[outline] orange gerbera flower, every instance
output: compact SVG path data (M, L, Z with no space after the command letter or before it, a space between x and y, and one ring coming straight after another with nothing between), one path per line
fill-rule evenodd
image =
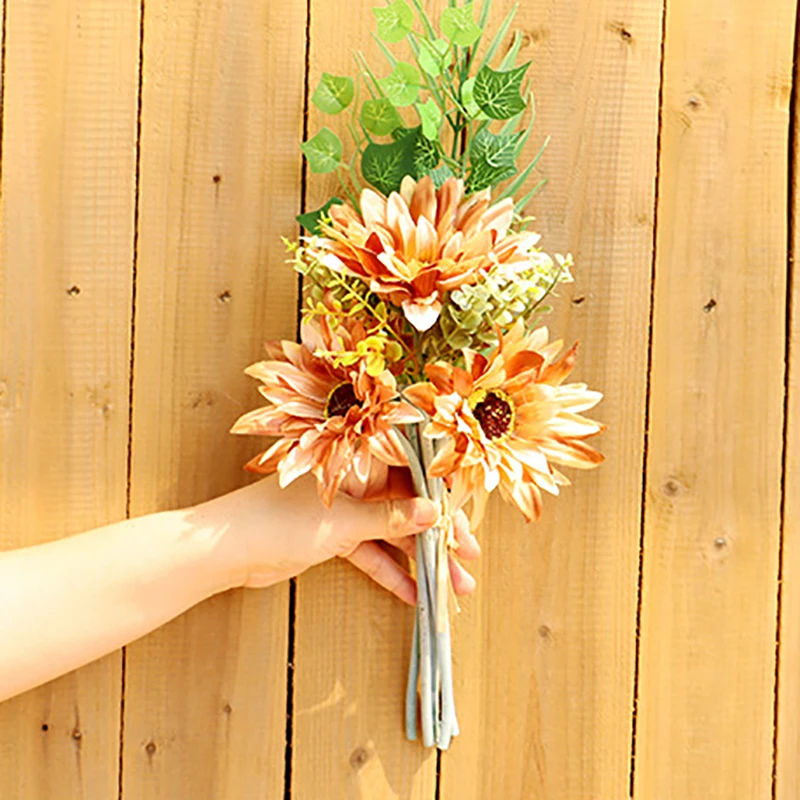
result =
M430 177L425 175L419 182L407 175L398 191L386 198L371 189L364 189L360 199L361 214L347 203L330 207L331 223L320 226L324 236L311 238L307 253L329 269L360 278L369 284L370 290L401 306L408 321L422 332L433 326L440 314L444 293L478 280L481 272L498 263L528 265L530 251L539 238L535 233L507 234L515 209L511 197L490 206L489 190L478 192L465 199L463 180L450 178L437 191Z
M600 432L604 426L578 414L596 405L603 396L580 383L562 384L574 366L576 346L556 361L562 342L547 343L548 331L543 327L527 335L522 321L517 322L489 358L465 349L467 370L439 362L425 368L430 382L417 384L405 390L405 395L432 418L424 433L430 438L444 440L429 469L429 475L448 478L454 504L457 508L473 497L473 524L480 522L489 492L498 487L504 498L516 505L529 522L539 518L542 506L541 489L558 495L559 487L570 483L551 463L587 469L602 463L603 456L585 442L586 438Z
M351 331L341 327L335 334L323 323L321 331L306 324L302 332L302 344L289 341L270 342L265 345L270 359L250 366L245 372L263 382L259 390L271 405L246 413L233 426L232 433L282 437L267 450L249 462L246 468L264 475L278 471L281 488L309 471L317 477L321 499L329 507L340 487L357 496L365 496L387 484L389 468L407 466L408 462L393 425L419 422L423 416L412 405L399 401L395 379L388 370L374 376L367 374L365 361L347 367L337 366L329 360L315 355L316 351L338 349L355 350L364 329L356 324Z

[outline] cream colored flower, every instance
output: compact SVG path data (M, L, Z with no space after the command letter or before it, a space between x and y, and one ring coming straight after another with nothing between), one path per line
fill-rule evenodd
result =
M328 269L359 278L368 284L370 290L402 308L407 320L422 332L433 326L439 317L445 293L476 282L495 264L529 265L529 254L539 238L534 233L509 234L514 211L513 201L510 197L491 206L489 190L478 192L465 199L463 181L451 177L437 191L430 177L425 176L418 183L408 175L403 181L399 192L394 192L387 198L370 189L364 189L360 199L361 214L348 204L335 205L330 208L330 224L321 223L322 236L311 237L305 250L308 257L316 259Z
M277 471L282 488L309 471L318 478L320 495L325 505L330 505L340 487L346 486L349 493L359 496L370 495L375 488L386 484L389 468L407 466L407 459L393 426L420 421L423 417L417 409L399 400L395 379L386 369L376 375L369 374L365 360L349 365L338 365L315 353L337 349L356 350L364 329L356 325L360 333L355 334L343 327L333 333L325 323L318 329L307 324L303 329L303 344L289 341L271 342L266 345L270 359L250 366L245 372L261 381L260 391L270 404L245 414L232 427L234 433L282 437L247 465L251 471L267 474Z
M598 403L602 395L581 383L562 384L574 366L576 346L556 361L562 342L549 343L546 327L527 334L521 320L516 323L489 358L466 349L466 370L440 362L426 367L429 382L412 386L403 393L432 418L424 434L442 442L428 474L447 478L456 508L473 499L473 525L479 523L489 493L496 488L531 521L539 518L542 505L541 489L555 495L570 481L551 464L582 468L596 467L604 457L584 440L604 430L601 424L580 415Z

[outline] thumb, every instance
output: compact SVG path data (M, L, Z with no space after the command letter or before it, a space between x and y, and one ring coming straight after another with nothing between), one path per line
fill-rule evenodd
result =
M388 519L385 532L381 538L394 539L423 532L436 523L439 517L439 510L436 504L425 498L416 497L409 499L396 499L388 502Z
M415 497L375 502L366 502L344 498L339 508L342 513L337 521L347 539L355 545L360 541L378 539L396 539L422 532L435 524L439 516L438 506L426 498Z

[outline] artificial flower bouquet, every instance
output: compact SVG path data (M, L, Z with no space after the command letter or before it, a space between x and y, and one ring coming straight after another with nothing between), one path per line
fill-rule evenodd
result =
M542 182L522 194L542 151L521 169L517 163L533 129L534 107L525 79L530 64L516 65L521 39L517 33L500 57L516 8L504 19L491 41L483 42L491 1L484 0L476 19L472 4L451 4L439 16L437 29L419 0L396 0L373 10L387 74L379 77L359 52L356 78L323 73L311 101L324 113L343 116L353 141L348 156L340 137L326 126L301 145L312 173L336 173L342 193L321 208L298 217L307 234L289 245L294 266L304 277L302 340L267 343L268 359L247 368L269 405L246 414L232 428L237 433L278 437L274 443L246 466L257 473L278 473L281 487L308 472L316 476L322 501L330 505L338 491L365 498L388 482L390 470L410 470L416 491L440 504L440 523L416 538L418 595L406 704L406 732L416 740L419 716L424 744L446 749L458 730L453 693L449 616L449 552L456 546L450 514L469 506L474 527L479 525L489 494L496 489L531 522L540 517L543 491L555 495L570 482L554 465L590 469L603 459L586 441L603 427L582 415L602 398L583 383L565 383L575 363L575 346L561 356L561 341L550 342L546 327L537 327L544 299L559 283L571 280L571 258L543 253L524 209ZM399 43L408 51L405 61L388 47Z

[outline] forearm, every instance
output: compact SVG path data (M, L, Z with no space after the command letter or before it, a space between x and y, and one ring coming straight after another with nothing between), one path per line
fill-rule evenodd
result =
M213 524L202 508L163 513L126 521L46 544L0 554L0 701L101 657L159 627L212 594L229 587L228 578L215 564L224 563L214 558L224 532Z

